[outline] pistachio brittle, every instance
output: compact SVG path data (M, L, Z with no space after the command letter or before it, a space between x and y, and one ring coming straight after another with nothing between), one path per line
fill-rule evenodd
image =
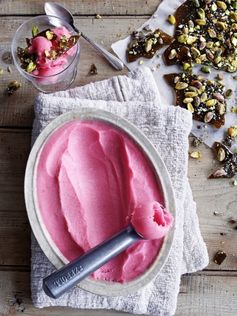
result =
M164 76L169 85L175 89L176 97L176 105L184 108L189 110L193 114L193 118L196 120L213 125L217 128L220 128L224 123L224 116L226 112L226 105L224 91L224 86L221 82L214 80L208 80L201 76L198 76L194 74L180 73L181 74L172 73Z
M222 163L222 167L217 170L210 175L209 177L210 179L217 178L232 178L236 173L237 175L237 154L232 152L227 146L219 142L215 142L213 146L213 150L216 156L217 160L221 163Z
M142 31L138 32L133 32L131 36L131 41L128 46L126 55L127 59L128 62L132 62L136 60L141 57L148 58L148 59L152 58L155 54L155 52L165 45L169 45L172 41L172 37L162 31L158 29L154 31L144 28Z
M164 54L166 64L171 65L178 63L182 65L189 64L190 67L195 64L203 64L210 65L214 68L224 70L228 72L235 72L237 69L237 4L236 0L221 1L209 0L188 0L178 8L174 16L176 22L175 39L167 49Z

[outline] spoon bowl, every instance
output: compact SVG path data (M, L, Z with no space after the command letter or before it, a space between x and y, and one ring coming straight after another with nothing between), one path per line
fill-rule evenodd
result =
M66 21L72 26L74 30L78 33L88 42L96 49L96 51L100 53L116 70L121 70L124 68L124 64L116 57L110 53L104 48L100 45L96 43L83 33L78 30L74 24L74 20L72 15L69 10L68 10L60 4L52 2L46 2L44 6L45 11L47 15L55 16L60 18Z

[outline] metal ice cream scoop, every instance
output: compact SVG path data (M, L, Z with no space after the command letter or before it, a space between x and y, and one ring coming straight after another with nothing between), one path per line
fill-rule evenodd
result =
M130 225L124 229L120 232L97 246L93 248L86 253L80 257L74 260L55 272L50 275L43 280L43 289L47 295L53 298L58 298L67 291L85 278L90 274L95 271L107 262L120 253L128 247L138 241L143 239L143 237L137 233L133 227Z
M96 43L83 33L76 28L74 24L73 16L72 15L66 8L61 5L57 3L51 2L46 2L44 6L45 11L47 15L54 16L62 19L69 23L77 33L78 33L94 47L114 68L118 70L122 70L124 68L124 64L116 57L112 54L110 53L104 48L100 45Z

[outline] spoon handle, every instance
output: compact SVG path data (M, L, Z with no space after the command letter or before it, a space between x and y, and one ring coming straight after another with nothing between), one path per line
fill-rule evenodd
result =
M135 242L142 239L142 237L138 235L131 225L130 225L119 233L115 235L111 238L95 247L80 257L74 260L57 271L53 273L47 277L43 280L43 289L47 295L53 298L57 298L67 291L94 271L96 270Z
M89 38L84 34L80 32L81 36L86 40L102 55L114 68L118 70L122 70L124 67L124 65L122 61L118 58L109 52L104 48L100 45L95 42Z

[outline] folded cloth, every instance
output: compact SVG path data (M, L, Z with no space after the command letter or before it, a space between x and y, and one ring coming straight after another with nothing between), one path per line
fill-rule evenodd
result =
M110 79L69 90L48 95L41 94L36 98L35 109L35 118L32 138L32 142L49 122L59 115L68 111L88 107L104 109L127 119L138 127L150 140L157 149L162 157L170 174L175 194L177 210L176 225L173 244L168 259L160 272L152 282L142 289L135 293L127 296L111 297L96 295L76 287L56 300L50 298L42 291L42 279L55 270L40 248L33 235L32 238L32 262L31 283L33 304L37 307L56 306L68 306L83 309L112 309L136 314L157 315L167 316L175 313L181 275L203 269L208 263L207 250L200 233L196 210L187 176L188 154L188 137L192 124L191 113L179 107L169 106L162 106L159 101L159 93L151 72L147 67L132 72L127 76L118 76Z

